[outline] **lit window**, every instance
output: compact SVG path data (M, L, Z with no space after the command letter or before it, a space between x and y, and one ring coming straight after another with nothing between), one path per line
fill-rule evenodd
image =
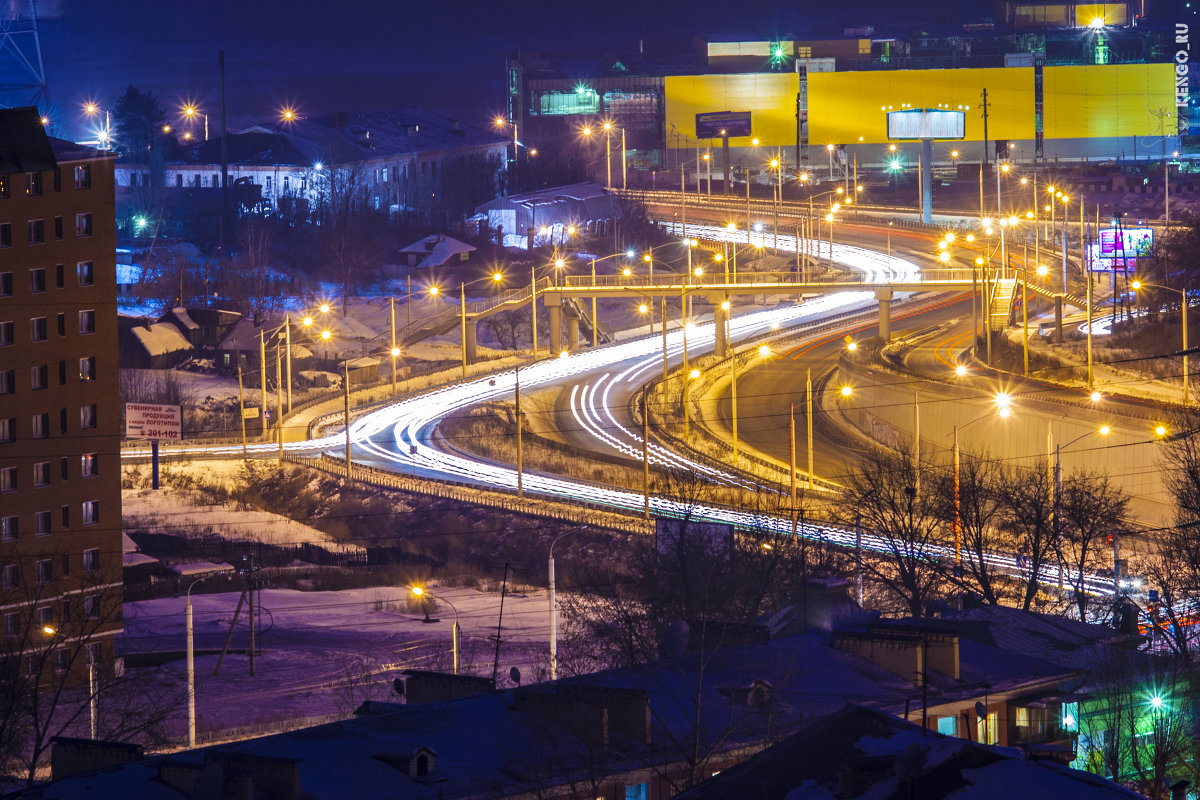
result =
M99 570L100 566L100 552L98 548L83 550L83 569L87 572L95 572Z
M41 195L43 185L41 172L26 172L26 181L27 185L26 192L27 195Z
M94 477L98 475L98 454L94 453L86 453L81 456L81 477Z
M82 213L76 215L76 237L89 237L93 235L92 213Z
M74 169L75 188L79 190L91 188L91 170L90 165L77 165Z
M85 430L97 428L97 404L87 404L80 407L80 416L81 428Z
M82 508L82 525L92 525L98 523L99 505L99 501L83 501ZM85 570L86 568L86 556L85 558Z
M90 261L77 263L77 278L79 287L86 287L94 285L94 263Z
M0 517L0 540L7 541L15 541L18 537L18 517L13 516Z

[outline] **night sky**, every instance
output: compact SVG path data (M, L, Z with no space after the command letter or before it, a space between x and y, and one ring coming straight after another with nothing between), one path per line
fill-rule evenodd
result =
M214 131L219 108L217 50L226 51L227 89L231 128L274 118L277 108L292 104L301 114L322 114L336 110L366 110L408 103L423 105L481 125L503 107L504 56L520 48L591 53L634 50L642 38L649 53L684 52L695 37L753 38L839 34L843 26L917 23L932 29L964 21L964 6L978 19L989 14L988 3L963 3L958 0L863 0L853 3L703 0L687 2L528 0L513 3L437 0L315 2L311 0L208 0L198 3L164 3L159 0L115 0L105 3L76 0L42 0L42 41L53 116L68 135L82 134L80 107L88 100L111 104L128 82L155 93L170 114L188 99L210 114Z

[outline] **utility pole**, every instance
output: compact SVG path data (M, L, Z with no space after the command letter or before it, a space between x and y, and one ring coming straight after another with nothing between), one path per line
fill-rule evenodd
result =
M494 661L492 681L493 683L493 691L495 691L498 674L498 663L500 652L504 602L506 594L507 581L507 577L509 570L509 564L505 562L502 584L502 591L500 601L500 605L496 636Z
M518 497L523 498L523 462L522 429L521 398L519 382L519 367L515 369L515 408L516 430L517 452L517 483Z
M987 88L982 88L982 101L983 137L983 163L990 163L988 151L988 109L989 105L987 97Z

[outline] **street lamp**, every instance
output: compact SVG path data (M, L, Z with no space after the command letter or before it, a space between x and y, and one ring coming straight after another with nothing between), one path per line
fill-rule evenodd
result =
M555 568L553 552L554 546L558 541L566 536L579 532L588 528L590 526L584 525L560 534L553 540L549 549L548 563L549 607L551 623L550 648L550 681L557 680L557 618Z
M453 674L458 675L460 661L459 654L460 650L459 646L460 630L457 610L453 603L443 596L437 595L419 586L413 586L411 590L412 594L422 599L422 609L425 615L424 622L431 623L436 621L430 618L427 604L424 600L425 594L446 603L450 606L454 614L454 621L452 629L452 656Z
M105 149L111 148L111 113L108 109L104 109L104 126L97 131L100 142ZM90 117L95 117L99 114L101 110L95 102L89 102L85 104L83 111Z
M1182 403L1186 407L1189 401L1189 374L1187 353L1188 349L1188 322L1187 318L1188 308L1188 300L1185 288L1180 290L1181 300L1182 355L1183 361L1183 388ZM1176 291L1167 287L1142 281L1138 279L1131 282L1130 287L1136 292L1145 287L1161 289L1165 291Z

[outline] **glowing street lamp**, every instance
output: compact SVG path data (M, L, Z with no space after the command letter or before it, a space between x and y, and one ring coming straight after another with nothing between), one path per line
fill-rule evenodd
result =
M1189 401L1189 373L1187 352L1188 348L1188 300L1185 288L1180 290L1181 300L1182 355L1183 387L1182 403L1186 407ZM1138 280L1130 281L1130 288L1137 292L1144 288L1155 288L1167 291L1176 291L1167 287Z
M415 586L410 589L414 596L422 599L422 607L425 617L424 622L431 623L435 621L430 618L427 604L424 599L426 595L446 603L450 606L454 614L454 621L452 629L452 656L453 674L458 674L460 661L459 655L460 649L459 643L460 633L457 610L455 606L446 598L429 591L419 586Z

